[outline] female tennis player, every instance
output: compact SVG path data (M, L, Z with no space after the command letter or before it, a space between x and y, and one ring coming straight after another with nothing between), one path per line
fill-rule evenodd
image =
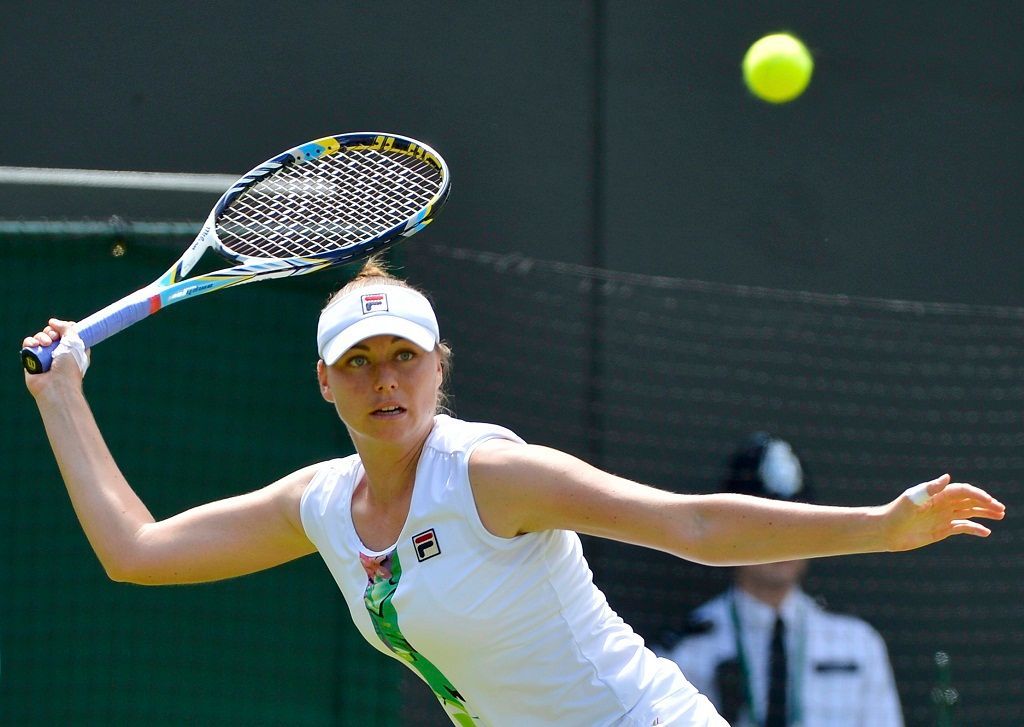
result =
M371 261L321 312L317 336L319 388L324 399L334 405L356 448L354 455L309 466L254 492L200 506L157 523L124 478L100 435L81 388L86 352L75 341L72 324L54 319L23 346L60 342L51 372L27 378L82 528L111 579L144 584L183 584L229 578L264 569L318 551L333 574L359 631L375 648L405 663L428 684L455 725L718 726L727 724L670 661L656 657L610 607L593 582L577 532L650 547L707 565L740 565L857 553L910 550L959 534L986 536L991 532L974 518L1003 519L1004 507L984 491L943 476L911 488L886 505L858 508L825 507L732 494L680 495L644 486L601 471L566 453L526 443L499 425L464 422L438 413L449 356L428 299Z

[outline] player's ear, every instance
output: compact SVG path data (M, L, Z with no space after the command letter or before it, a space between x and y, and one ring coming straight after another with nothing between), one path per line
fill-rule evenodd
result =
M317 377L321 395L325 400L325 401L333 403L334 399L333 393L330 388L327 381L327 367L323 360L319 359L317 362Z

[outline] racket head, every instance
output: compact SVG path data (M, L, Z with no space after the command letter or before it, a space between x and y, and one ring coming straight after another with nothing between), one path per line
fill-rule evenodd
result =
M221 197L210 214L211 246L220 254L243 265L268 260L288 260L298 267L342 264L377 252L425 227L443 207L451 188L448 167L441 155L426 144L406 136L381 132L355 132L319 138L285 151L248 172Z

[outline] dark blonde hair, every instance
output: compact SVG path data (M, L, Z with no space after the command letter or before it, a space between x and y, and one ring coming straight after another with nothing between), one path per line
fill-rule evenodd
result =
M424 292L411 285L404 280L393 275L388 269L384 260L378 255L373 255L367 259L356 275L346 284L329 298L324 309L337 299L355 290L375 285L388 285L406 288L418 292L429 300L429 296ZM448 407L449 399L447 388L452 362L452 352L449 346L441 340L436 346L439 353L442 372L442 383L438 393L437 413L451 413Z
M368 258L354 277L344 286L330 297L325 308L338 298L358 289L374 285L390 285L416 290L413 286L409 285L406 281L391 274L382 258L378 254Z

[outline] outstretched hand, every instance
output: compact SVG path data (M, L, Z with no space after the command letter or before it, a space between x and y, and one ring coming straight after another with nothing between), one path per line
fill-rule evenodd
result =
M982 489L963 483L953 483L949 475L945 474L937 478L910 488L886 507L889 549L895 551L911 550L940 541L952 535L972 535L986 538L991 532L989 528L974 520L978 518L1002 520L1005 514L1005 506Z

